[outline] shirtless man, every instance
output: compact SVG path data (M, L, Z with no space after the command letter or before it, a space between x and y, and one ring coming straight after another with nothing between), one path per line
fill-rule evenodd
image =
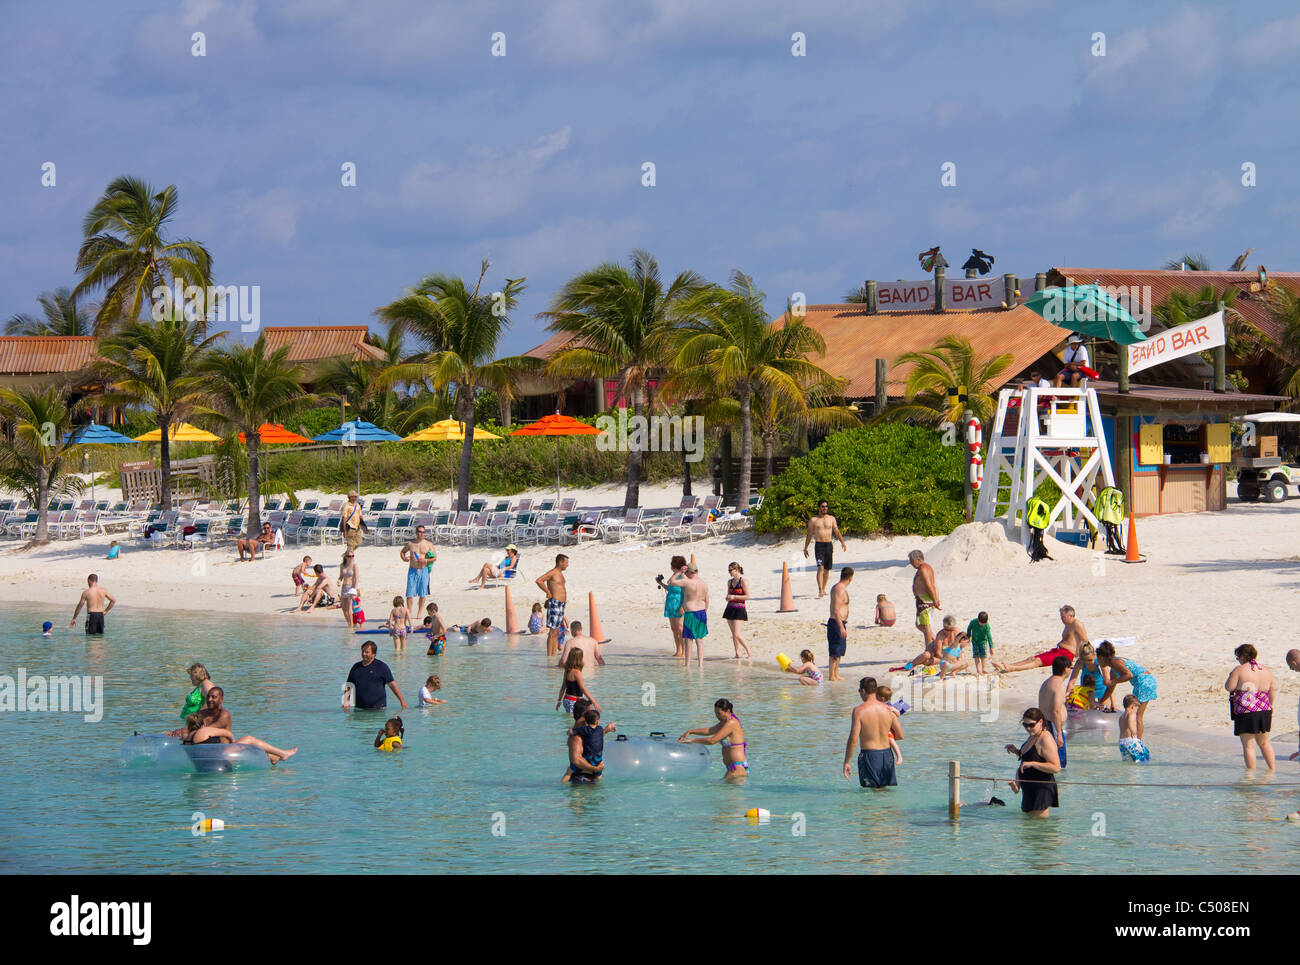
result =
M228 710L224 708L223 703L224 692L222 688L214 685L209 690L204 703L196 713L202 720L205 725L226 729L230 729L232 725L232 719ZM188 733L186 726L168 733L168 737L184 737Z
M298 613L308 610L313 610L329 598L335 599L337 604L337 591L333 583L326 573L323 565L318 563L313 566L315 582L303 595L301 604L293 612Z
M84 632L89 635L104 635L104 618L116 603L112 594L98 585L98 575L91 573L87 579L87 589L83 590L68 628L74 627L83 605L87 612Z
M1060 617L1064 626L1061 639L1056 646L1033 656L1011 664L993 662L994 668L1000 672L1014 672L1051 666L1056 657L1063 656L1068 657L1072 664L1077 658L1079 647L1089 641L1084 624L1076 618L1073 606L1065 605L1060 609Z
M930 609L941 610L941 606L933 569L924 559L924 553L919 549L909 552L908 562L915 570L912 588L916 604L916 626L923 636L925 648L932 651L935 637L931 625Z
M425 527L419 524L416 528L415 538L406 542L400 552L401 559L409 564L406 587L406 601L408 613L417 614L424 611L426 599L429 595L430 580L432 565L436 560L436 549L433 543L427 539Z
M535 583L546 595L544 606L546 615L546 626L548 630L547 645L547 657L555 656L559 649L559 634L564 625L564 614L567 601L567 587L564 572L567 568L569 558L564 554L557 554L554 567L538 578Z
M854 750L861 744L857 762L860 785L878 790L888 786L896 786L895 758L889 743L891 734L897 742L904 738L897 714L886 704L875 698L876 681L868 676L860 681L859 694L863 702L852 711L850 735L847 741L843 765L843 773L846 780L851 778L851 763Z
M698 574L698 569L694 563L689 563L680 573L676 573L667 581L669 585L678 585L682 587L683 596L682 611L682 634L686 658L689 663L690 648L692 640L695 645L698 666L702 667L702 641L708 634L707 620L708 598L708 585Z
M809 544L815 542L814 550L817 567L818 600L826 596L826 588L833 563L833 539L839 539L842 549L847 551L847 547L838 527L836 518L829 513L828 502L823 499L818 504L816 514L808 520L803 556L807 559Z
M559 656L557 666L563 667L570 651L577 648L583 652L583 666L587 668L605 664L603 657L603 646L592 637L583 634L583 624L579 621L575 620L570 622L570 636L567 640Z
M850 599L847 591L855 571L847 566L842 569L840 579L830 591L829 615L827 623L827 634L829 661L829 681L838 681L842 679L839 674L840 659L845 655L847 646L847 623Z
M239 554L239 561L245 561L244 553L248 551L250 560L256 560L258 549L274 543L275 539L270 522L262 524L262 530L260 535L248 539L240 538L236 543Z
M1045 726L1056 742L1062 770L1066 767L1066 750L1063 730L1067 719L1066 692L1067 671L1071 668L1073 661L1065 656L1057 656L1051 663L1052 675L1041 685L1038 696L1038 706L1044 718Z

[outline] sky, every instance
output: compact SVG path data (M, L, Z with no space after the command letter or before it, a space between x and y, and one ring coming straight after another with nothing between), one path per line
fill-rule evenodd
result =
M83 217L113 177L126 174L180 191L172 233L207 245L220 285L259 286L261 325L372 324L375 311L433 272L474 278L489 257L488 288L522 275L528 282L500 351L522 353L547 337L539 314L572 275L644 247L668 277L689 268L722 283L737 269L754 276L775 315L796 292L810 304L836 302L866 279L922 279L916 254L939 243L955 274L973 246L995 255L995 270L1026 277L1054 266L1152 268L1192 251L1224 269L1248 246L1269 270L1300 270L1300 124L1300 11L1293 2L1230 4L890 0L537 0L533 2L418 0L216 0L35 4L1 0L0 71L0 317L35 311L40 293L73 284ZM355 186L343 185L343 164L355 165ZM943 164L955 165L955 184L942 184Z

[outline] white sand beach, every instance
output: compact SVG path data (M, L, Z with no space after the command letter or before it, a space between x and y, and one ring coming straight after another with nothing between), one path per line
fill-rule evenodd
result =
M849 538L847 554L836 547L835 567L854 566L849 646L839 687L852 688L860 675L889 676L883 672L920 652L921 637L914 627L907 551L919 546L935 566L944 613L955 615L962 629L979 610L989 611L998 660L1018 659L1046 648L1060 636L1059 606L1073 604L1093 643L1109 637L1137 637L1120 655L1131 655L1157 676L1160 697L1148 710L1148 728L1171 728L1231 739L1223 683L1234 663L1232 649L1252 642L1278 677L1279 696L1274 735L1285 752L1296 740L1293 712L1300 693L1300 675L1288 672L1282 655L1295 644L1285 621L1287 600L1295 600L1300 569L1293 538L1300 503L1242 505L1231 499L1229 512L1162 516L1139 521L1139 545L1148 562L1135 565L1048 540L1053 560L1032 564L1017 547L966 527L947 538ZM569 554L569 617L587 621L587 595L594 592L611 662L628 652L672 655L672 645L655 580L674 553L694 554L711 589L711 628L703 673L732 657L731 639L721 613L728 562L743 564L753 596L747 633L755 673L777 673L774 654L809 647L824 668L827 600L817 600L813 566L802 555L802 537L779 540L747 533L677 544L649 545L645 543L522 546L522 573L511 588L517 617L524 626L532 603L543 598L532 583L561 551ZM120 560L106 561L108 536L23 551L11 545L0 551L0 601L51 604L47 618L66 628L87 574L96 571L122 607L284 614L293 604L290 570L305 553L337 573L340 546L291 545L256 562L238 563L232 543L196 551L124 547ZM473 589L467 582L484 561L501 559L499 546L439 546L432 596L451 622L504 618L504 594L501 588ZM395 547L365 545L357 553L367 618L385 618L392 596L403 591L406 568ZM1003 696L1032 703L1043 672L1029 671L1003 677ZM898 624L891 628L869 627L877 593L886 593L898 608ZM580 506L622 505L622 486L580 491ZM642 486L644 506L677 505L680 485ZM790 564L797 612L778 615L781 564ZM321 610L294 619L342 624L338 610Z

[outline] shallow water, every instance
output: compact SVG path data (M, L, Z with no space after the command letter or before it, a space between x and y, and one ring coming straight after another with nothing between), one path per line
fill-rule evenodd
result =
M543 641L450 648L442 657L427 657L419 644L394 658L387 637L355 637L338 624L314 625L284 617L171 616L140 611L110 614L108 636L90 642L78 631L40 637L41 609L10 607L0 614L6 652L0 674L102 674L106 693L102 722L85 722L79 713L4 713L5 779L0 784L0 872L140 872L738 872L1222 872L1224 847L1253 872L1289 871L1296 828L1275 820L1300 803L1294 764L1240 786L1194 789L1066 787L1050 821L1027 819L1004 783L995 792L1009 806L969 808L957 824L947 819L947 760L959 757L965 774L1010 776L1015 763L1001 745L1020 740L1018 707L989 724L968 713L907 713L899 789L873 794L842 778L840 767L854 693L799 686L792 676L708 660L703 674L661 658L620 656L588 675L588 685L622 733L679 732L712 723L711 703L720 695L732 699L745 726L752 774L746 786L725 785L717 748L709 776L670 781L607 778L596 786L565 786L564 717L553 710L560 675L545 664ZM123 737L178 727L188 663L204 662L225 692L236 733L302 749L295 759L268 772L204 775L162 774L118 765ZM405 750L388 756L371 747L385 713L340 711L340 686L364 639L377 641L409 703L429 673L440 673L448 705L404 712ZM1154 747L1151 767L1123 766L1114 747L1072 743L1066 780L1161 783L1242 782L1236 758L1204 760L1186 749ZM224 833L197 837L189 831L195 811L228 823ZM990 783L966 780L963 800L988 799ZM742 818L751 806L769 809L772 823L754 827Z

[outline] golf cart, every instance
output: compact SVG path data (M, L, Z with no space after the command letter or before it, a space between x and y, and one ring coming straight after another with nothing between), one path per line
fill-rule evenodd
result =
M1279 454L1277 435L1265 435L1269 428L1284 423L1300 423L1300 414L1280 412L1265 412L1242 416L1240 422L1253 424L1255 432L1255 445L1234 456L1232 462L1237 468L1238 499L1249 502L1259 501L1262 497L1266 502L1281 502L1286 499L1290 485L1300 487L1300 467L1285 464Z

